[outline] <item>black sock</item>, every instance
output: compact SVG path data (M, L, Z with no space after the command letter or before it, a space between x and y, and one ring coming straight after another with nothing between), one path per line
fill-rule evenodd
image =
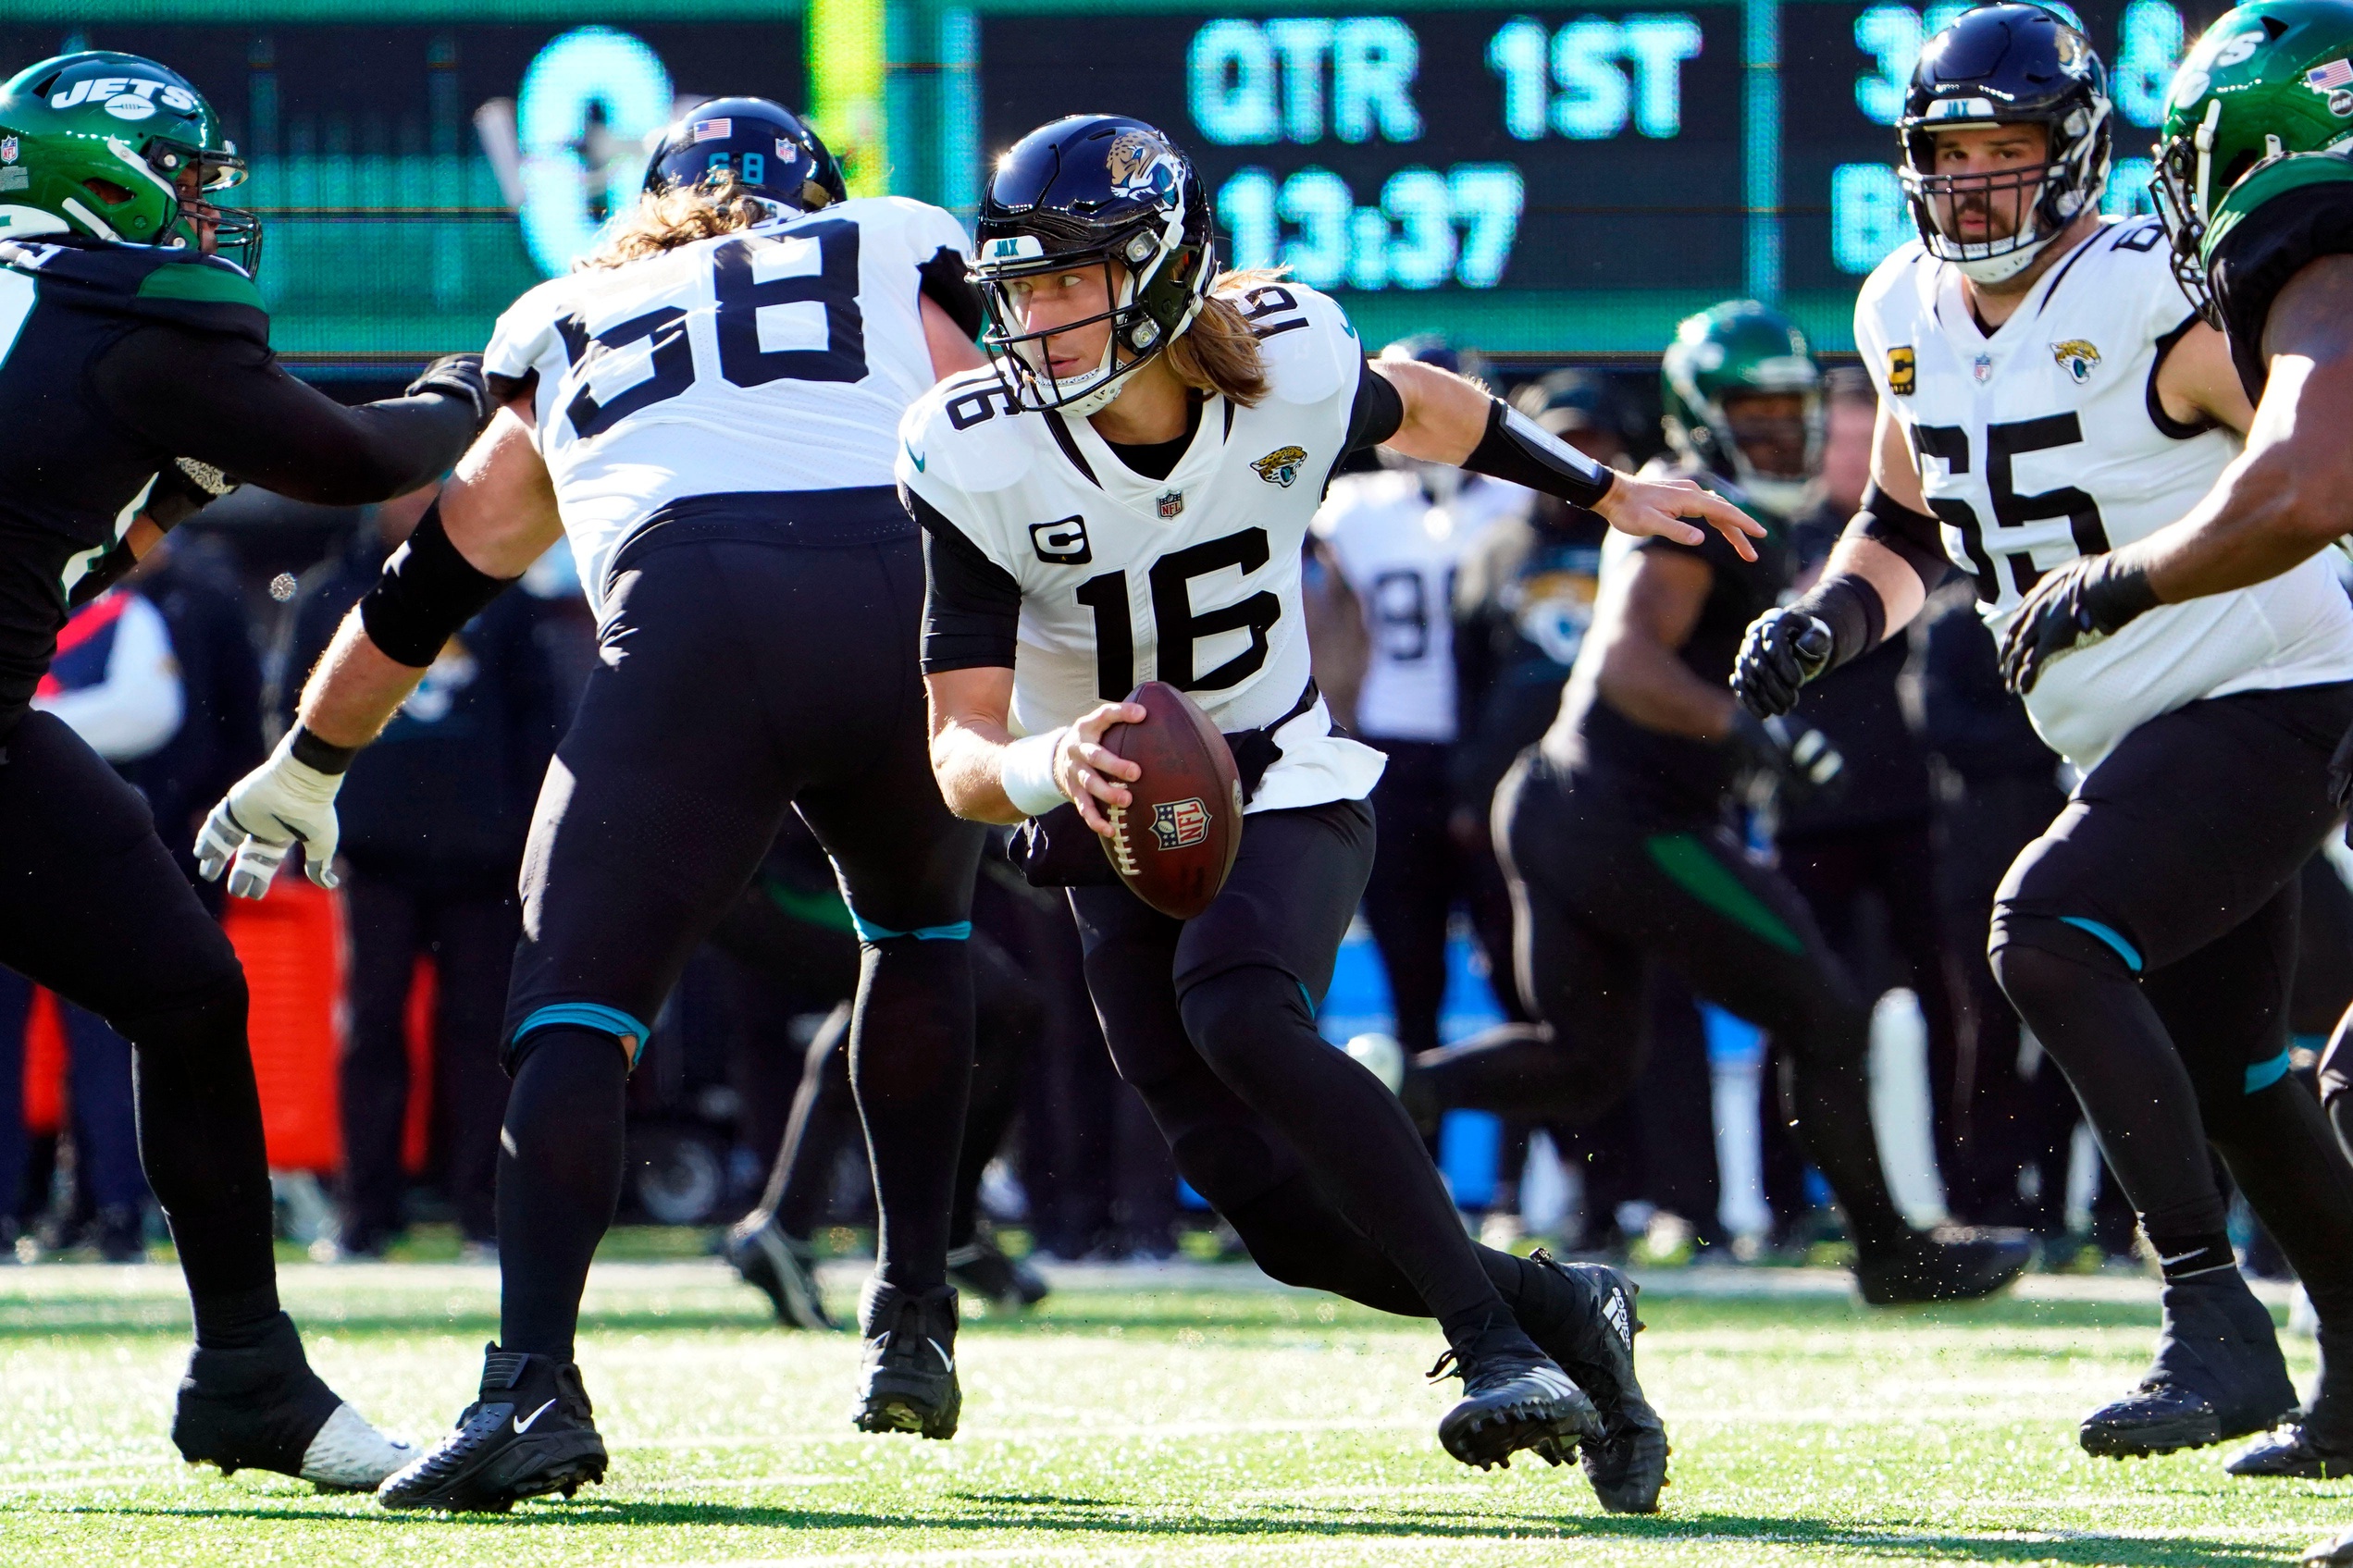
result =
M964 942L901 936L865 945L850 1049L850 1071L873 1167L879 1215L876 1273L885 1282L910 1292L923 1292L945 1284L948 1222L974 1056L972 970Z
M1254 966L1227 971L1196 983L1181 995L1180 1009L1186 1032L1206 1063L1235 1095L1295 1145L1336 1205L1387 1255L1441 1324L1483 1320L1505 1311L1462 1227L1458 1214L1404 1106L1369 1072L1319 1038L1300 986L1282 970Z
M1991 959L2003 990L2073 1088L2103 1154L2153 1242L2161 1236L2201 1246L2226 1229L2226 1206L2215 1179L2194 1086L2163 1024L2120 959L2095 937L2052 921L2039 921L2031 946L1998 926Z
M846 1003L824 1020L807 1050L799 1081L762 1204L786 1235L803 1241L812 1234L830 1201L837 1156L845 1142L857 1134L856 1105L849 1080L848 1044L851 1011Z
M2321 1323L2353 1329L2353 1169L2310 1090L2291 1075L2239 1100L2232 1115L2213 1117L2214 1141L2253 1211L2269 1228L2303 1283Z
M517 1068L502 1130L496 1200L502 1291L500 1344L508 1350L573 1361L580 1299L593 1253L615 1214L622 1183L627 1060L613 1034L560 1025L535 1031Z
M1860 1251L1880 1250L1901 1244L1913 1233L1896 1206L1887 1183L1869 1109L1868 1016L1859 1014L1827 1027L1812 1039L1791 1041L1791 1049L1782 1056L1782 1095L1798 1142L1832 1191Z
M193 1305L199 1344L236 1350L255 1344L279 1314L273 1247L274 1216L262 1119L245 1029L247 1006L242 976L231 974L205 1001L170 1012L118 1021L118 1029L134 1044L134 1089L141 1162L170 1228Z
M1046 1011L1039 992L1023 970L985 936L975 936L969 945L974 982L975 1021L974 1064L953 1189L947 1239L951 1250L971 1244L978 1228L980 1187L987 1164L995 1156L1018 1109L1022 1070L1046 1028Z

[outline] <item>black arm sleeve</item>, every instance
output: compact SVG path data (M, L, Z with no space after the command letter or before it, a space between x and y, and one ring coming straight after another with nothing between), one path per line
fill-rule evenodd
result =
M902 500L923 531L926 586L921 652L922 670L927 674L973 668L1014 668L1021 601L1021 589L1011 574L987 558L955 524L920 497L902 489Z
M980 294L969 278L965 258L945 245L919 267L921 294L939 305L968 337L977 339L983 327L985 315Z
M291 499L334 505L371 503L418 488L449 470L474 438L475 411L462 400L438 395L387 400L355 408L344 407L285 372L269 351L254 341L153 324L136 328L107 348L90 370L90 384L108 414L164 451L192 458Z
M1861 509L1849 525L1849 532L1877 542L1901 556L1919 576L1926 593L1933 593L1953 569L1944 550L1939 523L1934 516L1915 512L1889 499L1874 483L1866 486Z
M1403 400L1394 386L1368 361L1363 364L1353 404L1346 449L1349 453L1379 446L1388 440L1401 427L1404 415Z

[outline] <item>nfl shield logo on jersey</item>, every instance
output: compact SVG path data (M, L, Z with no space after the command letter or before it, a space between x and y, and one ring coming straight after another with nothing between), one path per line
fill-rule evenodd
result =
M1170 489L1162 493L1155 499L1157 515L1163 520L1170 520L1180 515L1184 511L1184 498L1182 490Z
M19 141L18 136L11 134L0 139L0 164L16 164L19 154Z
M2087 384L2092 372L2100 363L2101 357L2097 348L2087 340L2076 339L2052 344L2052 352L2055 362L2066 370L2077 385Z
M1158 847L1164 851L1189 847L1206 841L1209 828L1208 818L1204 802L1198 796L1177 801L1158 803L1155 806L1151 828Z
M1253 462L1251 466L1264 481L1287 488L1294 483L1305 463L1307 455L1304 449L1295 445L1287 445L1270 452Z

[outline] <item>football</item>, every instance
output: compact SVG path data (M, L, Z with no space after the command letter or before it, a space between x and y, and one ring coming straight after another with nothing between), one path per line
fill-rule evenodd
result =
M1175 686L1158 681L1140 685L1126 699L1147 710L1146 720L1114 726L1103 736L1104 747L1142 768L1142 776L1129 786L1133 804L1106 811L1114 833L1103 846L1121 879L1144 903L1175 919L1189 920L1206 909L1222 887L1238 850L1243 823L1243 797L1235 765L1226 741L1199 707Z

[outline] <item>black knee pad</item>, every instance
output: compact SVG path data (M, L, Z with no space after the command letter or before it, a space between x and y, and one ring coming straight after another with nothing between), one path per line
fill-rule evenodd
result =
M1172 1130L1163 1126L1174 1164L1184 1179L1220 1214L1232 1218L1236 1210L1249 1207L1300 1169L1294 1154L1271 1143L1261 1129L1220 1118Z
M247 1051L248 986L232 952L228 954L226 966L176 996L159 999L137 1012L109 1015L108 1024L142 1052L229 1049L241 1056Z
M2094 922L2077 923L2060 917L2024 912L1998 905L1989 930L1988 957L1997 981L2018 1011L2029 1018L2039 1000L2076 985L2087 969L2103 978L2127 982L2137 980L2138 956L2127 960L2123 937Z
M1224 1078L1223 1063L1235 1057L1253 1058L1269 1049L1282 1050L1283 1036L1314 1035L1314 1015L1299 982L1284 971L1259 964L1223 971L1192 985L1179 995L1179 1011L1186 1034L1202 1058Z
M1330 1271L1332 1227L1336 1212L1306 1170L1302 1169L1266 1188L1250 1202L1219 1207L1220 1214L1229 1221L1261 1270L1279 1283L1314 1289L1327 1286Z

